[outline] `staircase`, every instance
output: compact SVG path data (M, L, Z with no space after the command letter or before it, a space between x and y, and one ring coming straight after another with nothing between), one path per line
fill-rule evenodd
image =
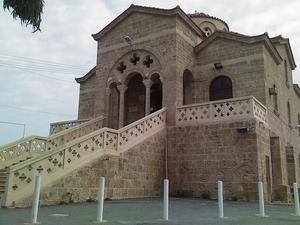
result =
M98 117L70 128L51 135L47 137L33 136L28 137L6 145L0 147L0 169L2 169L17 165L26 161L34 158L39 157L52 151L67 143L87 134L99 129L103 126L104 117Z
M0 191L2 190L2 196L1 206L12 206L31 196L34 188L34 180L36 175L42 176L42 188L50 185L56 182L73 171L84 166L93 161L106 155L118 156L138 144L165 128L165 108L162 109L149 115L123 128L116 130L104 127L72 139L64 142L53 145L49 139L47 142L50 149L37 156L13 163L4 170L0 170ZM65 135L58 135L62 132L55 134L61 139ZM23 154L22 160L26 154Z
M7 171L5 169L1 169L3 170L0 170L0 204L1 204L4 198L4 194L6 189L7 179Z

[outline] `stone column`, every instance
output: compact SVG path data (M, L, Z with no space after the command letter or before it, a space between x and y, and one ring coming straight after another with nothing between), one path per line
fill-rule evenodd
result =
M149 115L150 113L150 98L151 92L150 94L151 89L152 81L148 79L144 79L143 82L145 86L146 90L145 103L145 116Z
M119 85L117 87L120 93L120 101L119 108L120 106L119 111L119 128L122 128L124 125L124 117L125 101L125 93L127 89L127 86L123 84Z
M111 93L111 89L110 88L106 88L105 97L105 119L106 117L105 122L105 126L107 126L111 125L109 119L110 121L110 116L109 116L111 105L111 101L110 97Z

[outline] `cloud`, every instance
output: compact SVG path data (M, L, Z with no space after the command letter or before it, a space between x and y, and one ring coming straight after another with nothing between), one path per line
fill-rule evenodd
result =
M281 34L285 37L289 37L293 50L296 62L300 60L300 19L297 11L300 7L300 2L296 0L285 1L277 0L245 0L241 1L231 0L222 1L210 0L178 0L174 1L142 0L129 1L125 0L91 0L87 1L75 0L46 0L41 25L42 33L32 33L30 27L21 26L19 21L14 20L7 10L0 13L0 68L0 105L12 105L26 109L77 115L78 105L79 85L73 82L75 77L84 76L84 71L88 72L96 63L96 43L90 35L98 32L132 4L164 8L172 8L178 5L187 13L191 13L195 11L204 12L222 19L226 21L232 31L251 35L255 35L267 32L272 36ZM23 123L27 124L27 134L47 135L50 122L57 121L75 119L76 116L55 115L0 107L0 120ZM68 69L68 73L51 72L46 70L37 72L34 64L30 66L31 70L23 70L2 65L4 55L11 55L56 62L62 64L73 65ZM14 127L0 124L0 145L20 137L20 127ZM295 82L300 83L300 74L298 70L293 72ZM43 76L69 81L70 83L47 78ZM78 67L82 68L79 73Z

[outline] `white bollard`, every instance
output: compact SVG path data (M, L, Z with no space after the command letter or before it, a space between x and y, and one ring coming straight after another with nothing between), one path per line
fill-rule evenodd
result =
M259 216L265 217L264 199L263 183L262 182L258 182L259 199Z
M164 197L163 202L163 218L164 220L168 220L168 215L169 199L169 184L168 179L164 179L164 194L163 199Z
M98 196L98 202L97 219L97 223L99 223L103 222L103 215L104 201L104 197L105 183L105 179L104 177L100 177L99 183Z
M41 183L41 179L40 175L37 175L35 178L35 184L33 196L32 211L32 216L31 220L33 224L36 224L37 222L38 209L39 205L40 187Z
M218 202L219 214L219 218L224 218L223 202L223 185L222 181L218 181Z
M295 212L296 216L300 216L299 202L299 198L298 187L297 183L293 183L294 197L295 208Z

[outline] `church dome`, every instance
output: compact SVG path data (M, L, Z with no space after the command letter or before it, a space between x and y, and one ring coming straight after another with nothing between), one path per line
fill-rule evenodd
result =
M206 34L208 36L215 32L217 30L229 31L229 28L226 22L220 19L209 15L204 13L194 12L196 13L188 14L191 18Z

